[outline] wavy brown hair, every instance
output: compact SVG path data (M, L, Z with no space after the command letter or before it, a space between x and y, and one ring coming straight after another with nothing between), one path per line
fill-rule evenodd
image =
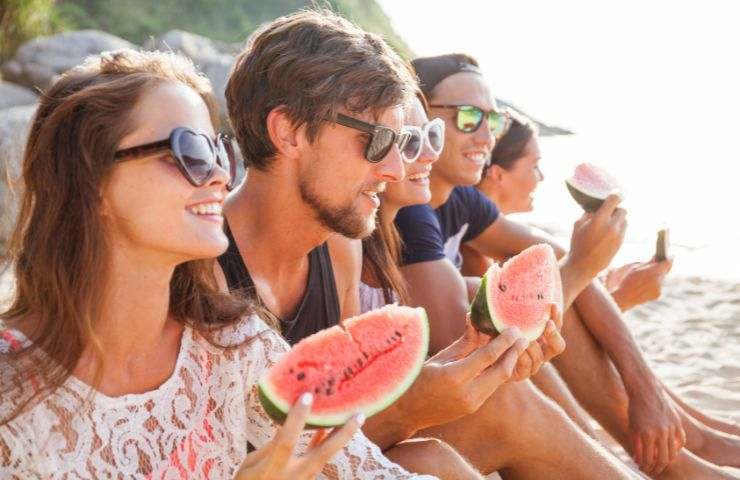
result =
M327 9L303 10L277 19L261 27L250 38L245 50L238 55L226 87L226 100L231 124L247 167L267 171L276 152L267 132L266 119L272 109L282 106L296 127L305 125L309 141L315 141L325 120L335 119L339 107L356 113L368 111L377 114L387 108L408 103L412 95L415 84L412 69L377 35L364 31L339 15Z
M41 96L39 106L32 123L22 165L23 196L17 223L10 242L9 253L17 285L11 305L0 317L10 327L22 325L31 342L0 355L0 397L19 407L11 411L0 411L0 425L6 424L31 405L57 390L71 374L87 347L100 359L100 351L93 327L101 311L101 300L108 273L109 246L101 213L101 189L111 170L120 140L135 128L129 120L135 105L142 94L158 84L174 82L185 84L199 94L207 106L214 126L218 126L217 109L210 84L187 59L170 53L121 50L92 58L65 74ZM180 322L191 326L211 339L216 328L235 323L249 310L242 300L220 293L213 272L213 260L199 260L177 265L170 283L170 314ZM95 385L100 381L99 367Z

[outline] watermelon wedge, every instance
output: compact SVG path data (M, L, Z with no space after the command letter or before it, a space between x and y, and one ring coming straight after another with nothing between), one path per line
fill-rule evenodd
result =
M621 192L621 188L617 180L604 169L592 164L586 163L582 163L577 166L573 176L565 180L569 192L576 201L586 212L594 212L601 206L608 195L615 190Z
M388 407L409 388L418 375L427 356L429 340L429 326L425 309L388 305L347 320L340 326L335 326L312 335L299 342L262 376L258 384L260 400L266 412L278 423L282 422L291 406L306 391L314 394L314 402L307 423L308 427L331 427L343 424L354 414L362 412L368 417Z
M510 327L518 327L524 337L531 341L537 339L543 332L550 315L550 305L555 302L562 312L563 293L558 263L552 247L546 244L540 244L528 248L506 262L501 268L496 264L492 265L482 278L481 284L471 305L470 313L473 324L479 331L491 335L495 335Z

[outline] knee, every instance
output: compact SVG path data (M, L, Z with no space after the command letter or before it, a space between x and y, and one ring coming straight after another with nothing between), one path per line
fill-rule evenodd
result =
M401 443L386 452L387 457L411 472L436 476L445 479L483 480L483 478L456 450L444 441L434 438L415 438Z

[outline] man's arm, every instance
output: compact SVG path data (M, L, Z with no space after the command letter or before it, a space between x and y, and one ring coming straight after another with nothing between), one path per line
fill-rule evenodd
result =
M401 267L401 271L405 280L408 284L409 302L411 306L421 306L425 308L430 322L430 352L436 352L448 346L464 332L465 326L465 317L469 308L468 289L463 277L449 260L445 258L439 260L416 263Z

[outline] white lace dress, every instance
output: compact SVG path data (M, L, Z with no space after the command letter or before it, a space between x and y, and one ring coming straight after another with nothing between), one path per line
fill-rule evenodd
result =
M276 428L259 404L255 385L262 372L289 348L285 341L258 319L250 318L226 333L224 339L233 339L234 343L259 334L250 342L230 351L216 348L188 327L184 332L174 374L157 389L143 394L131 394L113 398L97 392L86 408L82 409L82 402L91 391L87 385L72 377L55 393L7 425L0 428L0 479L52 478L57 479L103 478L178 479L230 479L246 455L248 442L259 448L274 436ZM360 432L325 466L319 479L369 479L434 478L410 474L384 457L378 448ZM18 331L0 330L0 351L18 347L17 343L25 341ZM12 406L10 399L0 399L0 414ZM310 437L310 433L303 435L299 450L304 449Z

